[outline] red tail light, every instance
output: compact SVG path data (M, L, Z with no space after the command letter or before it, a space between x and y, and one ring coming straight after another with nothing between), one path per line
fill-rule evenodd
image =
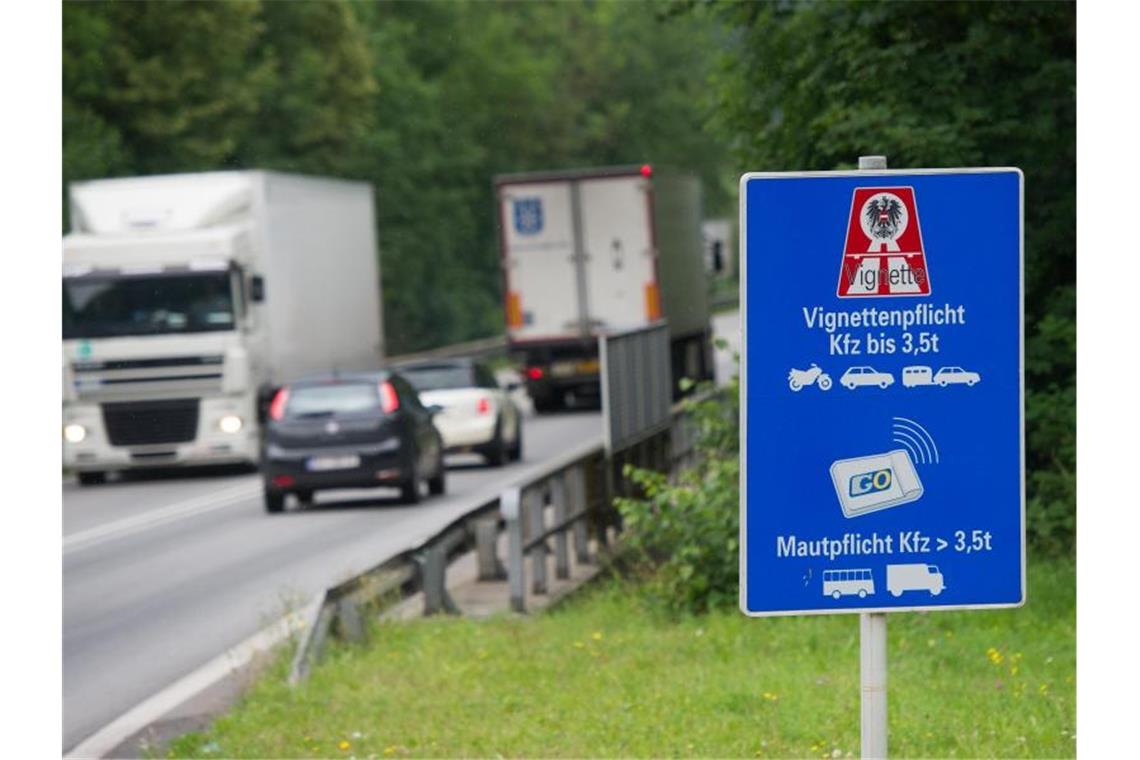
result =
M386 381L380 385L381 408L383 412L387 414L394 412L399 409L399 401L398 396L394 388L390 382Z
M283 488L292 487L295 483L295 479L293 476L285 475L279 475L272 478L272 482L275 486Z
M532 380L538 380L542 379L544 375L544 370L540 367L529 367L526 371L527 377Z
M287 403L289 394L288 389L283 387L277 391L271 403L269 410L269 415L272 420L281 420L284 416L285 407Z
M477 413L482 414L487 414L490 410L490 403L487 397L480 397L477 403Z

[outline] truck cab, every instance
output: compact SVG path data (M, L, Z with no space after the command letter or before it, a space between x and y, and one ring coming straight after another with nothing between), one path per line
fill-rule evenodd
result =
M72 231L63 238L63 464L85 484L100 482L107 473L141 468L215 464L258 464L261 448L259 416L277 387L307 373L337 369L368 370L378 366L382 352L379 282L371 187L366 184L257 171L239 171L98 180L70 186Z
M201 219L181 223L120 208L119 223L84 205L81 189L73 197L81 230L65 237L62 291L63 321L64 466L75 471L83 483L98 482L107 471L187 463L257 463L257 398L250 386L251 366L258 354L255 309L260 281L243 254L249 251L251 230L244 224L203 225Z

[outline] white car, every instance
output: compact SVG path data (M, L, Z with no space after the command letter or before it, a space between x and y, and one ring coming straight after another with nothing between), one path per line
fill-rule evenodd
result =
M979 373L965 370L960 367L943 367L934 375L933 382L941 387L945 387L950 384L965 384L968 386L972 386L981 380Z
M480 454L493 466L501 466L507 461L519 461L522 457L522 417L508 393L514 388L501 388L487 365L474 360L461 358L453 359L428 360L401 365L398 372L415 387L423 406L439 408L433 420L448 453L470 452Z
M848 369L840 379L840 383L850 391L859 386L877 386L884 389L895 382L892 374L880 372L869 366L856 366Z

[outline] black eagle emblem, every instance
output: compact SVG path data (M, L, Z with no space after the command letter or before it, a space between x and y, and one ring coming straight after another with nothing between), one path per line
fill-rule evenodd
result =
M866 208L865 215L873 237L878 239L889 240L897 236L903 211L901 203L896 199L884 196L871 199Z

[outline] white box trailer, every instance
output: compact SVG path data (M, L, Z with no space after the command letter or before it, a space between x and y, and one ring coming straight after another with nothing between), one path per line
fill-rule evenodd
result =
M259 416L274 388L302 376L332 370L359 370L379 367L383 355L380 283L372 188L369 184L256 170L94 180L70 186L71 231L63 240L64 465L76 471L83 483L98 482L108 472L144 467L258 461L260 452Z
M525 362L528 391L540 411L598 396L597 335L647 326L661 319L668 320L674 377L710 378L712 370L708 301L701 231L700 183L693 177L643 166L504 175L496 178L507 337L513 353Z

